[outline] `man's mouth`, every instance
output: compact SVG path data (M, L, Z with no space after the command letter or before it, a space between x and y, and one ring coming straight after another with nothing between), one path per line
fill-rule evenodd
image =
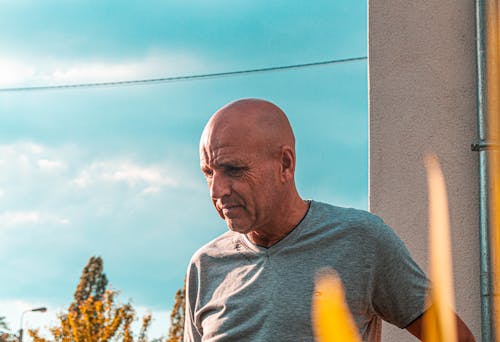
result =
M238 209L243 208L239 205L225 205L221 207L221 210L224 216L230 218L235 214Z

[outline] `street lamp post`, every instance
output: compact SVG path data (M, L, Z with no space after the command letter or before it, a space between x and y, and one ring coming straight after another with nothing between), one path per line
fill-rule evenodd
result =
M44 307L38 307L40 308L36 308L23 311L21 315L20 323L19 338L19 342L22 342L23 340L23 318L25 313L30 312L46 312L48 308Z

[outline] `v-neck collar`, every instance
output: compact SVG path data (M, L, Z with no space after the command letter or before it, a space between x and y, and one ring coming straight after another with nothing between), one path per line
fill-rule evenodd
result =
M248 237L244 234L238 234L238 239L249 249L257 254L272 254L281 249L285 246L292 244L295 240L300 234L304 227L306 227L309 223L315 204L314 200L306 200L308 203L308 208L304 216L298 224L283 238L275 244L269 247L265 247L257 245L250 241Z

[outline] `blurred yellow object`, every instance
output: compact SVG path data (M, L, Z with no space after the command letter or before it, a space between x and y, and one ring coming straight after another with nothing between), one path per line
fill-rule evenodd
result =
M313 328L315 336L317 342L361 342L358 331L344 298L344 291L341 281L333 270L329 269L325 269L317 276L312 304L313 318Z
M428 299L428 304L432 305L424 316L423 334L425 342L448 342L457 341L456 320L454 312L454 299L450 234L450 230L447 195L444 179L437 157L434 155L428 155L425 159L425 163L427 171L429 199L429 230L430 278L432 283L432 287Z

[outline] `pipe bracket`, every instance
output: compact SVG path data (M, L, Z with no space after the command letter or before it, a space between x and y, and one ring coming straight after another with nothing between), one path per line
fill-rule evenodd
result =
M495 150L500 151L500 143L494 142L478 141L480 142L471 144L471 151L478 152L486 150Z

